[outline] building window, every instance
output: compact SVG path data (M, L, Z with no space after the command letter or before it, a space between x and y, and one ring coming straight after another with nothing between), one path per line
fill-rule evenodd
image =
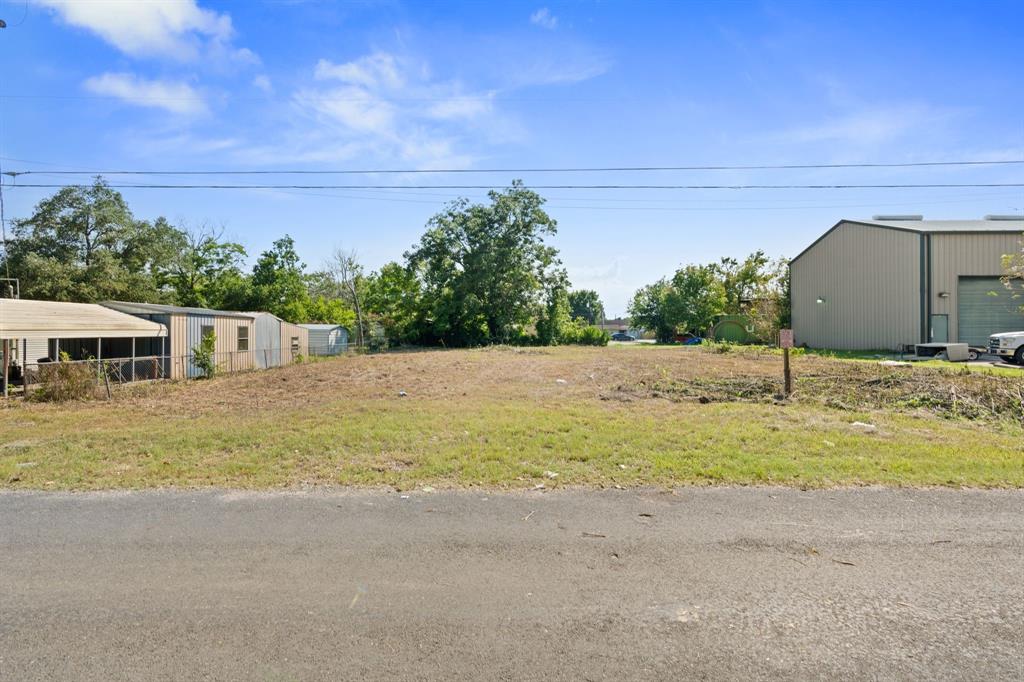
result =
M208 337L214 337L215 333L214 326L206 325L201 325L201 339L205 339Z
M300 350L299 337L291 337L291 349L293 353L297 353Z
M237 350L240 352L244 352L249 350L249 327L240 325L238 328L238 335Z

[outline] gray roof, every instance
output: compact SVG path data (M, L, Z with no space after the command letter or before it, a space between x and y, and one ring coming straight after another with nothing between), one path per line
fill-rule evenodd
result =
M790 260L790 264L795 262L836 229L844 224L851 224L913 232L921 234L948 233L1024 233L1024 217L1020 220L908 220L843 219L841 219L796 256Z
M999 233L1012 232L1024 232L1024 216L1019 220L885 220L845 219L840 222L845 222L925 233L948 232L995 232Z
M343 325L331 324L310 324L304 323L302 324L298 324L298 326L309 330L320 331L327 331L335 329L344 329Z
M221 317L232 317L252 319L253 315L234 311L224 311L202 308L158 304L112 301L103 301L100 305L129 314L188 314Z

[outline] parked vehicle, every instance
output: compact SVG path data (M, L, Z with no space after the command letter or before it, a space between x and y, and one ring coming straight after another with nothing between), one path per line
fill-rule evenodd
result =
M996 355L1018 365L1024 365L1024 331L1016 331L996 334L989 336L988 352L993 355Z
M637 340L632 336L623 332L618 332L611 335L611 340L615 341L626 342L631 342Z

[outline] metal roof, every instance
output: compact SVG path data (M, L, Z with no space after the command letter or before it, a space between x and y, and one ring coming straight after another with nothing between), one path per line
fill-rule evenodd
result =
M221 317L238 317L251 319L254 314L244 313L233 311L225 311L202 308L157 304L114 301L103 301L100 305L129 314L188 314Z
M844 224L849 224L912 232L920 234L955 233L1017 233L1024 234L1024 217L1020 220L1008 220L1000 218L995 220L927 220L922 219L898 220L841 219L796 256L789 261L791 265L804 255L832 232Z
M0 299L0 337L24 339L76 338L117 338L166 336L166 330L163 325L116 311L101 305L16 299Z
M298 324L297 326L310 330L323 331L337 329L344 329L343 325L331 324Z
M845 222L926 233L951 232L1024 232L1024 216L1019 220L923 220L882 220L846 219L840 222Z

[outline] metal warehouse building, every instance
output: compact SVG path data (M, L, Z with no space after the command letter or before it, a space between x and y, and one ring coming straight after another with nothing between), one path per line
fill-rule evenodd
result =
M1017 216L990 216L983 220L925 220L918 216L877 216L871 220L842 220L791 261L792 322L796 344L817 348L850 349L897 349L914 343L951 341L984 346L991 333L1024 330L1023 285L1011 292L1000 281L1003 255L1020 252L1024 220Z

